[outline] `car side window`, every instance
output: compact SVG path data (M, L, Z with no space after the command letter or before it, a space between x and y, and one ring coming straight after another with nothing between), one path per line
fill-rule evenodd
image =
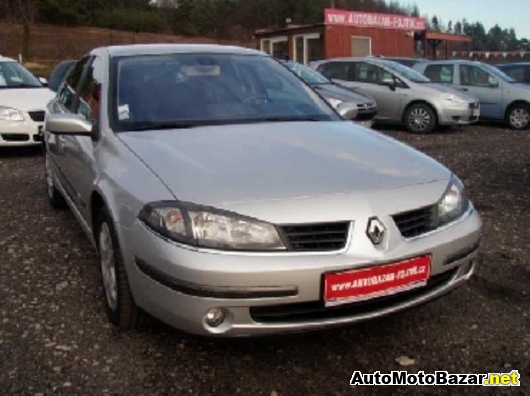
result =
M94 57L81 83L79 90L79 99L76 104L74 111L86 119L87 121L94 122L98 119L100 108L100 102L101 90L103 79L103 61L98 57Z
M460 85L467 86L486 87L490 87L489 80L490 76L487 72L476 66L466 65L460 65Z
M337 79L347 81L348 77L348 64L344 62L331 62L319 66L316 70L325 76L330 79Z
M76 90L83 73L86 64L89 58L85 57L75 64L71 69L68 75L60 87L57 95L58 101L66 109L70 111L72 110L72 106L74 102Z
M454 65L428 65L425 70L424 75L432 81L441 83L452 84L454 75Z
M378 74L378 67L374 65L362 62L360 62L355 65L353 72L353 80L357 82L366 83L379 84L381 81Z
M368 63L360 62L355 64L355 68L351 71L353 71L353 80L358 82L376 84L381 85L385 81L391 80L395 80L393 74L382 68L378 66Z
M503 70L507 75L520 82L524 82L525 80L525 70L524 66L513 66L515 67L511 67L503 69Z

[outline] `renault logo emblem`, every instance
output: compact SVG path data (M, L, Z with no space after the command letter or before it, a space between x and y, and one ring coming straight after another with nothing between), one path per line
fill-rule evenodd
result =
M382 243L386 230L384 224L376 217L372 217L374 218L369 219L367 229L366 231L367 235L374 245L378 245Z

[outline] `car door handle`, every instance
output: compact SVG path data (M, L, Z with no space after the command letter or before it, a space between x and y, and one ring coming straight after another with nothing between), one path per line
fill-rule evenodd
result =
M461 88L462 91L466 92L469 90L466 88Z

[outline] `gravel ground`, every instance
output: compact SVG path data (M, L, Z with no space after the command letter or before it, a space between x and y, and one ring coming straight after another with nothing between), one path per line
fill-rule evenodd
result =
M35 150L0 150L0 276L0 388L4 394L74 393L149 394L333 395L414 393L419 394L468 393L501 394L496 390L475 387L445 388L349 388L349 380L354 370L365 372L402 370L431 372L442 370L457 373L506 372L516 368L521 374L522 387L512 394L530 394L530 227L530 133L508 131L492 126L477 126L461 130L440 132L430 136L415 136L390 130L384 132L416 147L449 166L463 179L484 221L484 235L480 265L473 280L465 287L442 299L417 309L361 325L300 335L242 340L210 340L186 335L158 322L138 332L119 333L107 324L104 314L96 258L87 240L69 211L55 212L48 206L45 195L42 156ZM402 355L411 358L414 364L404 368L395 360Z

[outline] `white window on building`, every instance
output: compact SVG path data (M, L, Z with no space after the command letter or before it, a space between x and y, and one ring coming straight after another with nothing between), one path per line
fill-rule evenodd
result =
M351 52L353 57L364 57L372 54L371 41L371 37L352 36L351 41Z
M310 33L312 34L298 35L294 36L293 45L294 46L293 51L294 55L293 60L299 63L306 64L310 62L318 60L323 59L323 40L320 33Z
M288 54L288 40L287 36L280 36L276 37L273 37L261 40L261 50L275 57L281 58L285 58Z

